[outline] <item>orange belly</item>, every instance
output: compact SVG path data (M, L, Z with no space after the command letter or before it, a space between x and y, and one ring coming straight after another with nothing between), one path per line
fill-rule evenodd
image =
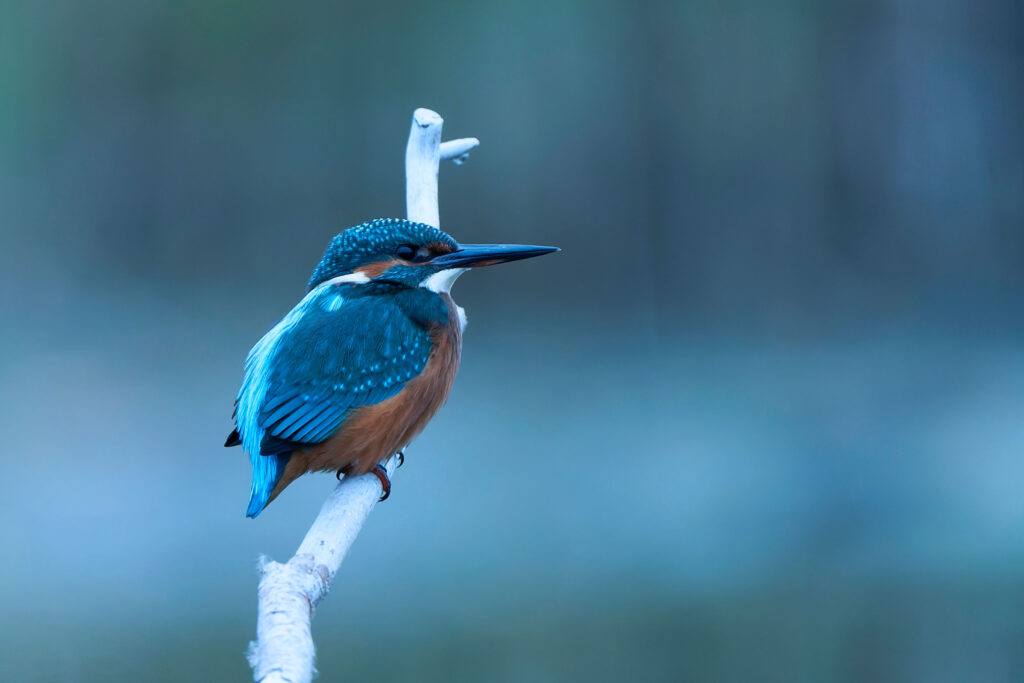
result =
M433 349L422 373L408 382L401 392L377 404L357 408L345 421L340 429L326 442L294 451L268 502L273 500L296 478L309 471L336 471L347 467L352 474L363 474L408 444L436 414L448 397L460 362L462 335L456 306L449 295L443 294L449 313L448 324L430 330Z

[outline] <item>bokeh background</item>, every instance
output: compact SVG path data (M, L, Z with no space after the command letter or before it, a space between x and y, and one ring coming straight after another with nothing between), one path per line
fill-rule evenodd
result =
M390 501L374 513L313 622L323 680L440 681L1024 681L1024 7L1012 0L757 0L669 2L329 2L61 0L0 4L0 392L3 471L0 481L0 679L7 681L247 681L243 650L254 633L257 556L289 558L334 481L326 475L295 484L255 522L244 518L250 466L241 451L222 449L246 350L299 299L310 271L335 232L374 217L404 215L403 155L412 109L423 106L443 114L446 138L476 136L483 141L466 166L441 168L441 223L460 240L556 244L562 254L466 275L454 290L470 317L463 366L450 403L411 449Z

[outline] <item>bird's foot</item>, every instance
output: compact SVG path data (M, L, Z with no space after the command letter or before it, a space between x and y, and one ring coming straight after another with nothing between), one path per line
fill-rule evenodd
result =
M381 484L383 493L378 502L384 501L389 497L391 488L391 483L384 465L378 464L369 473L374 474L379 480ZM351 464L337 470L336 477L340 481L343 476L347 476L352 468ZM399 457L399 468L404 462L404 454L400 450L397 454Z
M378 502L384 501L389 497L391 489L391 483L386 470L383 465L379 464L372 469L370 473L374 474L379 480L381 484L383 493Z
M403 466L405 462L404 449L399 451L395 454L399 457L399 461L398 466L399 467Z

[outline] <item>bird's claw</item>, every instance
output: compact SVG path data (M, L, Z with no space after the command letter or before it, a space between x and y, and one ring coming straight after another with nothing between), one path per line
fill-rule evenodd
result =
M384 501L389 497L391 489L391 483L386 470L382 464L378 464L369 472L378 478L381 484L383 493L378 502ZM351 470L351 466L346 466L338 470L336 474L336 479L341 480L343 476L347 476ZM405 460L403 450L396 453L399 458L398 468L402 466Z
M384 501L389 497L391 489L391 483L386 470L383 465L379 464L372 469L370 473L374 474L380 481L382 488L382 495L379 499L378 502Z

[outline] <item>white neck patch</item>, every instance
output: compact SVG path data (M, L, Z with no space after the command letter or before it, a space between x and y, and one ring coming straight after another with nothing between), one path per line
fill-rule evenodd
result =
M464 268L453 268L440 271L422 281L420 286L436 293L449 293L452 285L457 278L468 269Z
M348 283L359 284L367 283L371 279L363 272L358 271L332 278L319 284L315 289L327 288L333 285Z

